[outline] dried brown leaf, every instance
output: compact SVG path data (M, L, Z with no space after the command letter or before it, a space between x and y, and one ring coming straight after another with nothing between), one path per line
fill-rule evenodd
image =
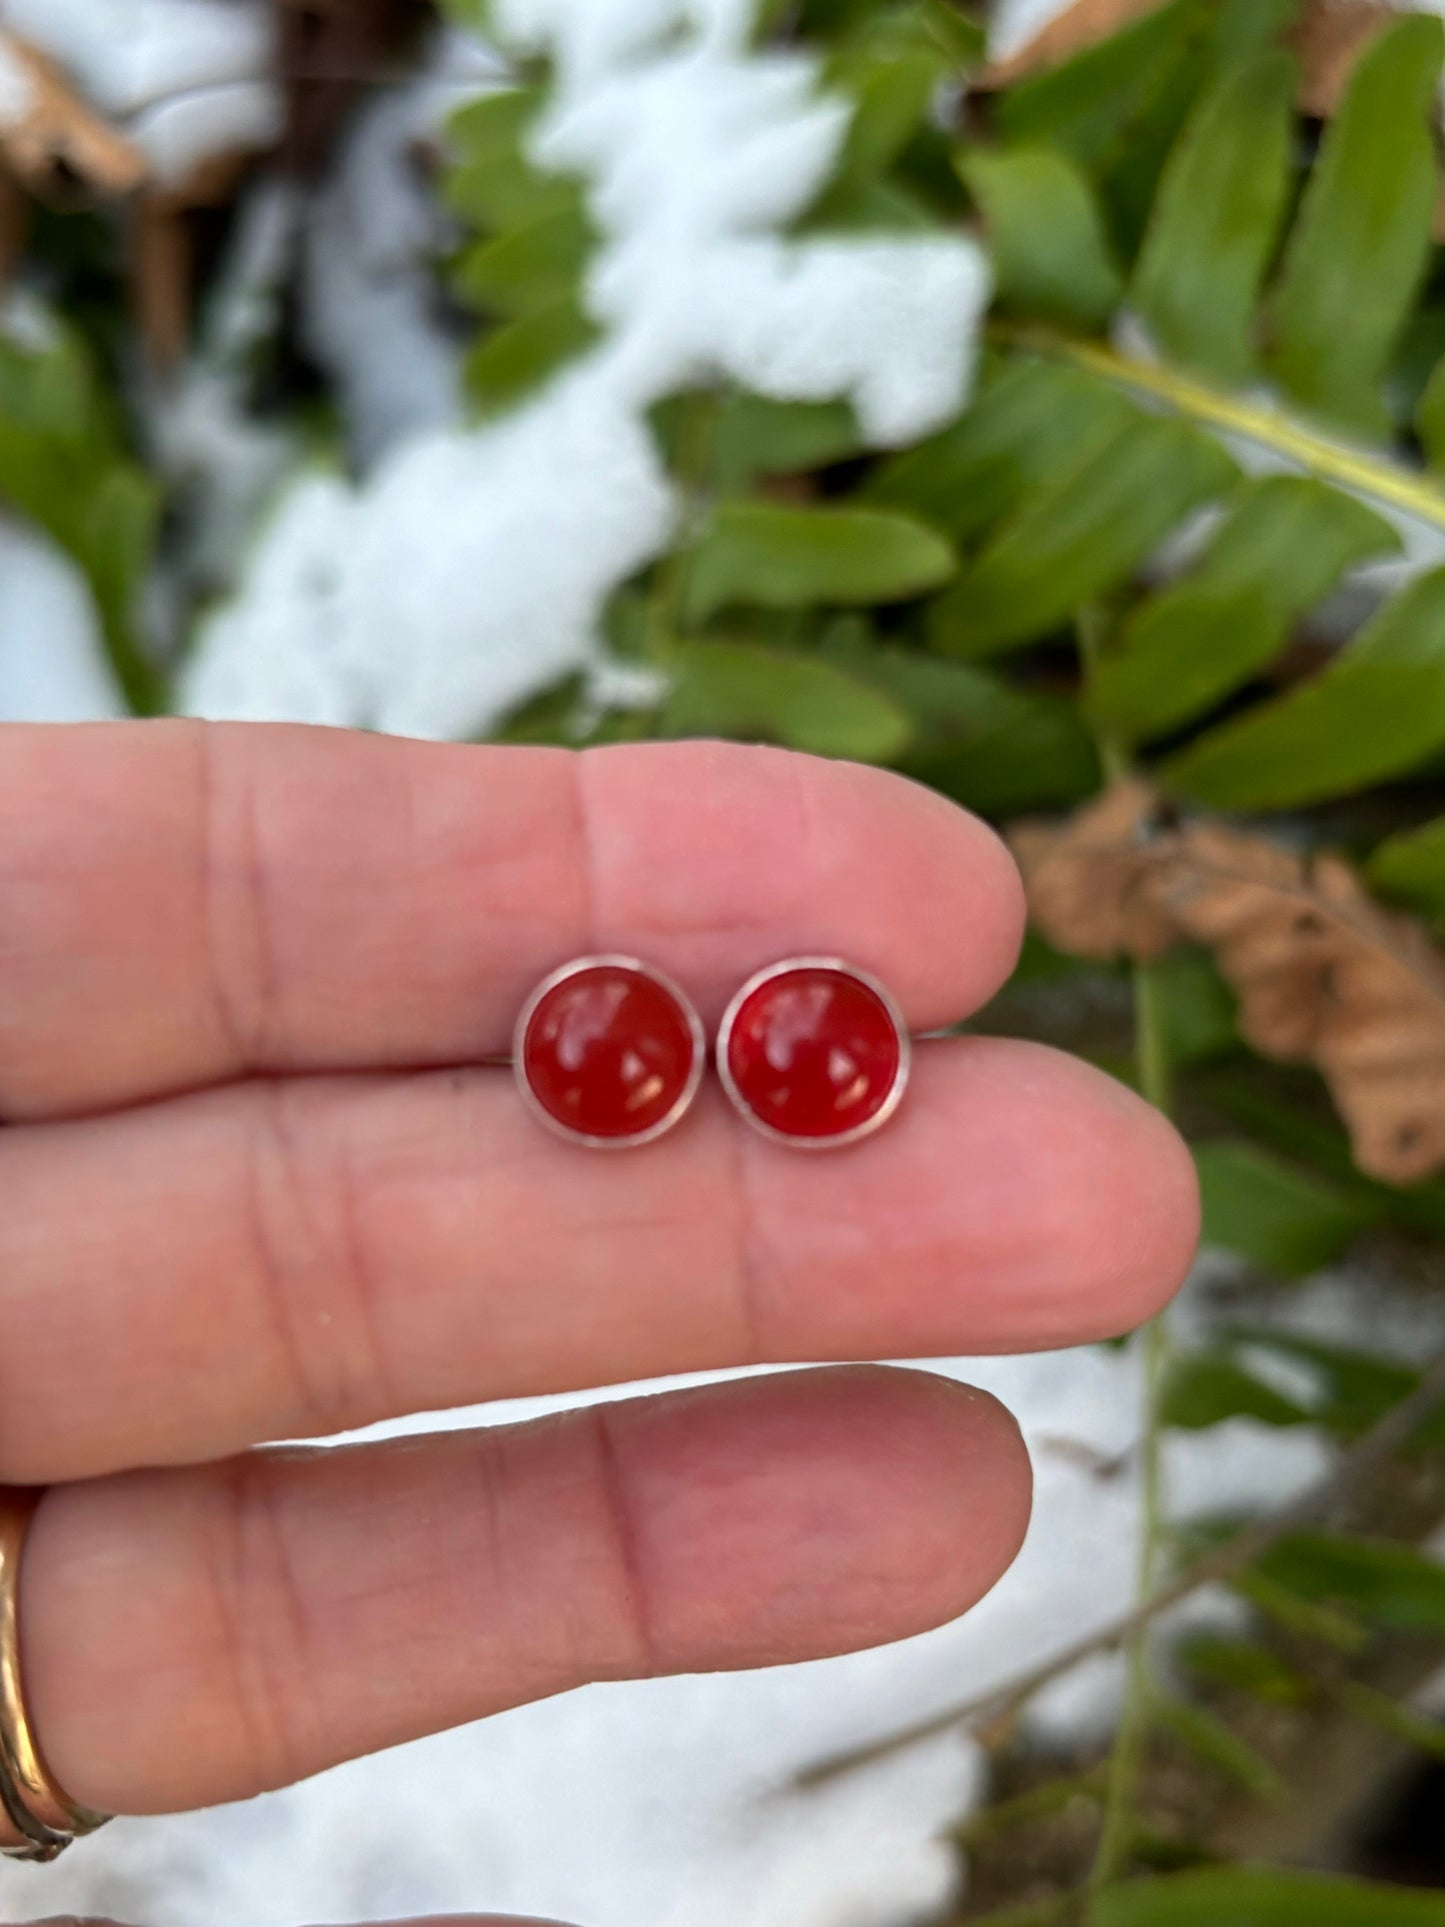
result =
M1008 838L1025 880L1033 920L1044 936L1059 949L1080 956L1110 958L1125 954L1146 959L1160 955L1180 940L1177 920L1155 903L1158 799L1143 783L1127 782L1114 786L1063 826L1026 822L1015 827Z
M1327 119L1336 111L1356 65L1365 50L1401 11L1382 0L1310 0L1288 38L1301 60L1300 106L1304 114Z
M1034 921L1055 946L1078 955L1152 958L1184 939L1206 946L1239 998L1241 1032L1254 1049L1275 1060L1312 1062L1324 1076L1350 1132L1357 1162L1365 1172L1397 1185L1417 1182L1445 1167L1445 957L1416 921L1379 907L1352 866L1333 856L1302 857L1257 834L1209 821L1170 825L1146 784L1120 783L1064 826L1021 825L1010 839L1024 873Z
M26 78L29 95L28 109L19 120L0 129L0 147L14 173L35 187L47 184L61 167L69 170L98 193L123 198L138 189L148 177L150 167L141 152L80 97L49 58L15 34L0 30L0 45Z
M1407 9L1383 0L1309 0L1286 38L1300 60L1300 110L1311 117L1328 118L1336 112L1358 60L1375 38ZM998 89L1060 63L1116 33L1162 4L1162 0L1077 0L1053 18L1027 44L984 70L976 84L985 89Z
M166 373L179 365L189 344L192 304L194 260L193 238L187 215L182 209L154 194L141 196L132 223L130 257L134 313L138 331L154 369Z

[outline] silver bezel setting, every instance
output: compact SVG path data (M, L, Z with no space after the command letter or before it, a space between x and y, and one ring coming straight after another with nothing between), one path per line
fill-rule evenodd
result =
M721 1021L716 1046L716 1063L720 1081L732 1105L755 1131L769 1140L793 1150L821 1152L844 1149L866 1140L884 1127L897 1112L906 1094L912 1071L913 1043L902 1012L889 989L873 974L840 958L824 956L801 956L784 960L757 972L736 992ZM872 1117L848 1132L826 1137L801 1137L781 1132L756 1115L737 1086L730 1065L730 1043L736 1021L747 1000L772 980L803 970L822 970L840 974L862 984L879 999L893 1024L899 1043L899 1066L894 1082L882 1106Z
M513 1032L512 1068L517 1089L531 1115L557 1137L570 1144L596 1150L625 1151L643 1147L663 1137L681 1122L698 1095L707 1066L707 1043L702 1021L691 1000L668 974L631 956L606 952L573 960L550 973L536 986L519 1013ZM576 1131L551 1114L530 1085L525 1066L525 1045L530 1026L544 999L572 978L600 968L619 968L641 975L667 992L685 1016L693 1048L692 1067L684 1089L667 1115L644 1131L623 1137L600 1137Z

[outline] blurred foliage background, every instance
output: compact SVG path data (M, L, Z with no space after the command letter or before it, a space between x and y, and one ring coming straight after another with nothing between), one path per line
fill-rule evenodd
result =
M733 735L894 766L992 819L1013 839L1035 921L1019 981L980 1023L1082 1051L1172 1110L1196 1147L1210 1246L1234 1259L1194 1316L1148 1331L1140 1611L1071 1654L1047 1655L989 1703L949 1709L991 1745L992 1798L962 1826L970 1920L1010 1927L1412 1927L1445 1922L1445 1567L1445 1358L1430 1355L1445 1328L1445 240L1440 155L1445 26L1426 9L1342 0L1076 0L1007 62L988 64L984 18L949 0L764 0L758 36L817 47L852 113L839 162L797 233L971 233L986 252L994 288L969 405L928 440L878 455L847 402L785 402L714 383L667 396L651 418L683 506L673 548L612 598L600 675L579 669L508 717L497 738L578 745L662 736ZM128 270L107 215L132 186L115 154L76 154L85 112L61 93L40 155L8 157L4 257L46 263L62 324L41 344L0 340L0 494L73 556L90 587L117 675L137 712L167 709L195 609L161 626L146 585L183 509L140 449L124 402L115 292ZM469 343L465 378L477 417L504 417L600 339L588 278L600 238L584 182L542 166L531 139L555 82L545 63L519 55L500 87L460 109L433 164L452 228L434 275ZM1177 1517L1162 1478L1166 1435L1239 1419L1329 1432L1335 1469L1301 1501L1253 1520ZM130 311L158 364L176 352L205 262L192 205L151 203L132 238ZM1071 1666L1119 1644L1130 1660L1118 1733L1060 1756L1029 1736L1030 1698ZM1358 1343L1328 1344L1290 1328L1293 1282L1350 1260ZM402 59L423 7L359 7L339 33L352 62ZM1384 1278L1419 1305L1416 1358L1371 1347L1371 1290ZM1236 1595L1235 1632L1152 1637L1155 1621L1207 1585ZM300 155L346 113L346 65L338 86L299 85L292 136ZM480 0L448 0L467 25L507 38ZM54 211L56 169L82 190Z

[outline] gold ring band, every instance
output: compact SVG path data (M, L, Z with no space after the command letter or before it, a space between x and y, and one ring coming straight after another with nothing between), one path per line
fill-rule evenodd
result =
M107 1818L77 1805L65 1794L46 1765L28 1718L23 1690L18 1633L19 1572L26 1535L40 1497L38 1493L0 1488L0 1855L30 1861L52 1861L77 1838L96 1831Z

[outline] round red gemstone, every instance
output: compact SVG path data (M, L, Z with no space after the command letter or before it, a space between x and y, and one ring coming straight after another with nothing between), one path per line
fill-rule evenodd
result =
M606 960L572 970L544 989L525 1017L516 1057L518 1070L531 1096L551 1121L577 1138L623 1144L656 1135L682 1114L701 1076L701 1038L696 1019L678 991L635 964Z
M736 1101L761 1126L795 1142L832 1143L860 1135L898 1102L907 1073L907 1043L890 1003L872 984L844 968L823 964L804 964L765 976L742 993L724 1030L724 1079Z

